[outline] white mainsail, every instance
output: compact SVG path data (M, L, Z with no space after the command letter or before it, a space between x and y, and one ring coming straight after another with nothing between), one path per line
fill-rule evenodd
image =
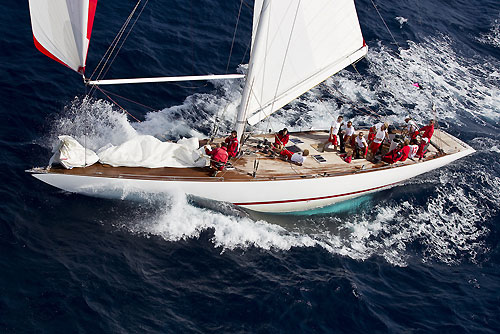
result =
M87 54L97 2L97 0L29 0L29 4L34 42L39 51L51 58L82 74L84 72Z
M249 124L254 125L308 90L317 85L332 75L366 55L367 48L364 42L353 0L255 0L251 59L249 63L249 71L241 105L238 120L240 126L246 118Z

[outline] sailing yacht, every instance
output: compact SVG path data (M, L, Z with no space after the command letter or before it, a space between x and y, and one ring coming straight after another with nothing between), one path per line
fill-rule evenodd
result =
M29 4L35 45L42 53L81 74L88 85L124 84L189 80L234 79L244 77L245 84L235 126L241 144L239 157L232 162L234 168L222 171L214 178L207 167L191 166L180 167L168 165L151 168L143 166L116 166L102 162L67 169L59 166L35 168L29 171L36 178L55 187L71 192L97 197L135 199L147 195L169 194L181 192L199 198L232 203L246 209L263 212L288 212L309 210L395 186L408 179L446 165L474 152L472 147L444 131L437 129L425 158L421 161L408 160L389 165L376 164L364 159L357 159L348 164L335 152L319 150L318 144L328 140L328 131L303 131L290 133L290 144L287 148L293 152L309 151L311 156L300 166L276 158L261 149L265 141L273 141L274 135L245 133L247 125L255 125L299 96L346 67L357 62L366 55L368 48L364 41L353 0L255 0L250 59L247 74L123 79L89 80L85 78L85 65L97 0L30 0ZM221 142L224 138L216 138L213 142Z

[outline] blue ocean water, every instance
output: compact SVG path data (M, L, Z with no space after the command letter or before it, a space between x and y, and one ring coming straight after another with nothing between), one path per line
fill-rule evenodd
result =
M96 199L65 193L35 180L23 170L46 165L58 134L85 135L94 149L108 143L119 143L139 133L176 137L208 134L216 116L226 109L222 132L230 130L241 92L241 82L162 84L112 87L112 92L153 107L154 113L125 100L116 100L142 122L136 123L96 93L90 105L81 106L86 91L79 76L39 53L33 45L27 1L1 3L0 114L1 176L0 229L0 333L222 333L500 333L500 135L500 4L497 0L449 1L374 1L399 45L395 44L369 0L356 1L361 27L370 50L367 58L357 65L359 73L347 68L271 117L273 128L327 128L333 114L342 113L361 125L373 123L373 119L353 109L369 107L397 122L409 113L422 123L430 117L430 106L435 102L440 126L473 146L477 152L455 164L354 202L320 210L313 215L249 215L230 206L197 202L179 195L140 203ZM150 1L108 73L108 78L217 73L225 73L240 1L189 0L185 1ZM91 73L136 2L132 1L99 1L86 72ZM251 27L252 2L244 3L228 72L245 71ZM420 82L425 88L418 91L411 83Z

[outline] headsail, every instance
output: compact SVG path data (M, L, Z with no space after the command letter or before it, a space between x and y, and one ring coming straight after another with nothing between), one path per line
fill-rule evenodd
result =
M242 101L240 108L246 108L245 115L253 115L248 118L248 123L255 124L332 75L363 57L367 51L362 35L355 7L354 0L256 0L254 13L261 9L260 17L254 16L253 40L259 37L259 41L252 40L252 51L246 85L249 92L247 101Z
M34 42L37 49L49 57L82 74L84 73L87 54L97 2L97 0L29 0L30 12Z

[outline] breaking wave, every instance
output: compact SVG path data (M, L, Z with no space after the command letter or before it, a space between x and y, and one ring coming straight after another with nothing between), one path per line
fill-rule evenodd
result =
M126 114L118 111L114 108L112 104L106 101L87 98L77 98L73 100L71 104L64 109L63 114L58 115L56 119L52 121L48 140L42 141L52 147L58 143L58 135L69 135L75 138L83 145L95 151L109 143L114 145L118 145L138 135L132 124L128 120Z
M477 39L480 43L491 45L495 47L500 48L500 19L496 19L493 23L489 32L485 34L481 34Z

